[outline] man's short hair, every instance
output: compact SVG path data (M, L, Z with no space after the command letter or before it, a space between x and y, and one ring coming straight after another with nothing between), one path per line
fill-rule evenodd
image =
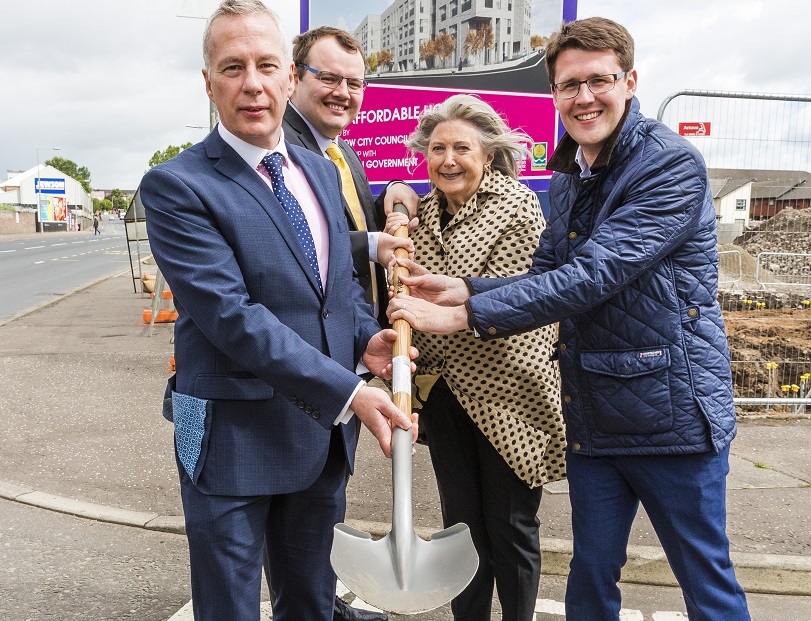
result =
M212 23L218 18L223 16L246 15L267 15L273 20L277 27L281 36L281 43L285 58L289 58L286 40L280 19L276 13L270 9L260 0L223 0L207 20L203 38L203 58L206 69L210 69L211 35L211 31Z
M591 17L562 24L559 30L552 34L547 42L546 49L545 61L550 84L554 84L556 80L555 73L558 56L563 51L569 49L575 49L587 51L614 51L622 71L630 71L634 65L634 41L627 29L618 23L606 18L598 17Z
M311 49L316 42L322 38L331 37L335 38L340 45L349 52L358 52L366 67L366 58L361 44L347 31L330 26L320 26L293 37L293 59L299 79L303 78L306 72L302 65L308 65L308 57ZM362 77L360 76L346 76L350 77Z

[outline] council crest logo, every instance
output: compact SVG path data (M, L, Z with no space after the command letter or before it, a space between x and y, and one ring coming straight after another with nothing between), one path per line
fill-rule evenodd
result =
M546 170L547 164L547 142L534 142L532 149L532 163L531 168L533 171L542 170Z

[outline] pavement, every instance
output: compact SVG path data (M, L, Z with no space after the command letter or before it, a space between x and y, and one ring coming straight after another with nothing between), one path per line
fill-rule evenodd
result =
M161 402L172 351L172 324L157 324L151 333L142 320L143 311L152 304L146 295L134 292L129 271L64 296L49 305L0 324L0 498L77 516L139 528L185 534L173 450L173 427L160 416ZM737 576L747 592L811 595L811 417L770 416L765 413L740 420L738 437L732 444L728 496L728 530ZM390 530L390 469L372 437L366 431L361 436L357 472L349 483L347 523L380 537ZM540 512L544 574L566 575L571 548L566 482L547 485ZM633 529L623 581L657 585L676 585L644 511L640 511ZM441 528L439 502L426 449L419 446L414 463L414 516L417 532L426 538Z

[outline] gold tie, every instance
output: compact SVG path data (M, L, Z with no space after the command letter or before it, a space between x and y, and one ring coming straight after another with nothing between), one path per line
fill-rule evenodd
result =
M344 197L348 205L351 214L355 223L357 230L362 231L367 230L351 171L339 146L333 141L326 150L326 153L338 169L341 177ZM377 302L377 286L375 276L374 264L370 264L370 270L373 301Z

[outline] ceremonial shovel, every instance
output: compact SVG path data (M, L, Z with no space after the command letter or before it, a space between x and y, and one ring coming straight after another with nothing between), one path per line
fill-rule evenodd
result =
M470 583L477 569L479 560L467 525L460 523L432 535L430 541L421 540L413 529L412 512L412 432L396 427L393 432L392 449L392 487L393 495L392 528L389 534L376 541L366 532L352 528L343 523L335 525L331 561L335 574L355 595L378 608L392 613L413 614L434 609L450 601ZM411 416L411 363L409 355L411 336L410 325L400 318L393 323L398 335L393 350L393 401L406 415ZM398 281L400 274L408 275L407 269L396 266L394 274L395 291L408 293L408 288ZM405 225L396 232L396 237L408 237L408 229ZM407 258L407 251L398 248L394 254L399 258ZM405 207L397 204L395 210L407 214Z

